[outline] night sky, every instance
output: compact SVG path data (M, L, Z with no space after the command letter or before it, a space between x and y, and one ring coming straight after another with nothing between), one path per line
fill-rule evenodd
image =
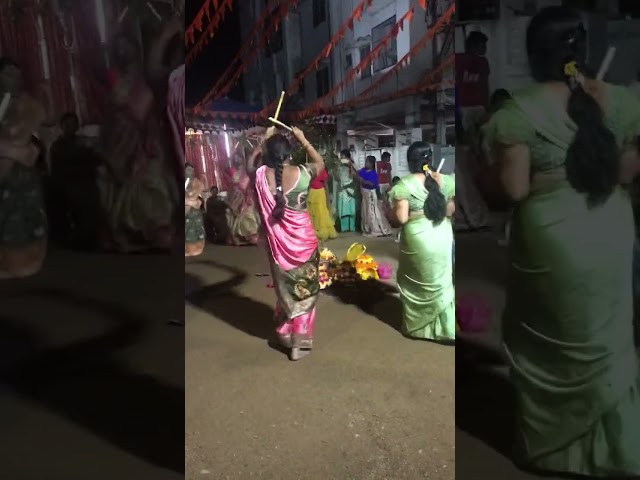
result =
M187 68L186 73L186 89L185 96L187 107L192 106L202 99L223 73L235 56L241 45L240 30L236 1L234 3L232 12L227 12L215 35ZM203 4L203 0L186 0L186 22L189 26ZM228 96L235 100L244 101L241 81L236 86ZM208 24L205 16L202 29L207 29ZM196 43L199 38L196 34Z

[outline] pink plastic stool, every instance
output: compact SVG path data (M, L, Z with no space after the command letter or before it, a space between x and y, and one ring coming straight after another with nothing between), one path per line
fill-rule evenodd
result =
M476 295L464 295L456 300L456 318L461 331L469 333L482 333L488 331L490 328L492 313L492 308L486 300Z
M380 263L378 266L378 275L381 280L388 280L392 278L393 272L393 266L387 263Z

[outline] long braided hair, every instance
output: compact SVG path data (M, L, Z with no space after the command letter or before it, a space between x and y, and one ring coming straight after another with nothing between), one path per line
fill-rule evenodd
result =
M286 203L282 186L282 178L284 163L290 158L291 152L291 146L288 140L282 134L275 134L265 141L264 148L263 161L266 166L274 169L276 186L275 200L276 205L272 213L272 217L277 220L283 219Z
M606 201L613 192L618 183L619 173L619 152L614 135L606 125L602 109L598 103L585 89L583 85L587 68L585 64L587 48L587 33L579 13L567 7L548 7L543 9L532 19L527 31L527 50L532 76L538 82L565 81L571 90L567 108L567 112L578 128L572 143L568 149L565 164L567 179L572 187L578 192L585 194L587 202L590 207L596 206Z
M435 226L439 225L446 217L446 213L447 201L438 184L434 178L430 175L426 173L424 185L428 193L424 206L424 213L427 219L431 220ZM412 143L407 152L407 157L409 169L411 173L423 173L425 165L433 170L432 147L426 142L422 141Z

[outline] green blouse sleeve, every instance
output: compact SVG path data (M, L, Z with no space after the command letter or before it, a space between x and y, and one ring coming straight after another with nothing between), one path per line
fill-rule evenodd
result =
M609 85L607 118L607 122L610 128L614 133L620 144L634 142L636 138L640 135L640 98L631 90L624 86L619 86Z
M389 199L393 202L395 201L408 200L412 197L408 189L400 182L393 187L389 193Z
M455 182L454 178L448 175L442 175L442 183L441 190L446 199L450 200L455 197Z
M509 145L530 144L535 137L535 130L526 116L513 100L506 102L504 106L493 114L485 125L481 129L483 140L490 149L497 144Z

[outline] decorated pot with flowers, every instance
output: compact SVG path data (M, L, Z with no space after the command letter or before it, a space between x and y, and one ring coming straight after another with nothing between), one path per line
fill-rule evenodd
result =
M318 277L320 289L324 289L332 285L333 281L332 275L332 271L329 270L327 264L322 261L319 266L319 272Z
M379 280L378 267L377 263L371 255L366 254L362 254L355 260L354 265L357 275L363 280L372 280L370 279Z

